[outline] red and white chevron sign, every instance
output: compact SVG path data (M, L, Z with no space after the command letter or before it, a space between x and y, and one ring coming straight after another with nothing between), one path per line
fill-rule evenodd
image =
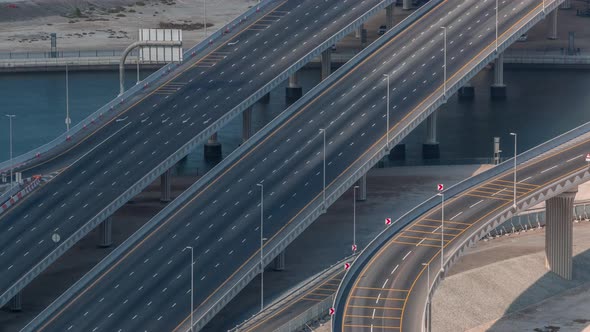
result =
M355 252L357 251L357 246L358 245L354 244L352 246L352 251Z
M351 264L349 263L345 263L344 266L345 270L348 270L350 268Z
M329 315L332 316L335 314L335 309L334 308L330 308L329 311Z
M391 225L392 221L391 218L385 218L385 225Z
M438 184L437 186L437 190L439 191L443 191L444 189L444 185L442 184Z
M586 162L590 162L590 153L586 155L585 160Z

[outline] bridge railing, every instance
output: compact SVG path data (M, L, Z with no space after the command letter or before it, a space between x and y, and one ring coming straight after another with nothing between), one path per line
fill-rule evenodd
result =
M69 132L65 132L49 142L24 154L18 156L13 159L15 168L19 168L27 165L34 164L36 160L47 158L52 151L59 146L65 149L74 145L76 141L85 137L135 104L142 96L156 88L159 84L168 80L179 72L181 64L172 63L164 66L147 77L143 81L127 90L124 94L115 98L71 128ZM184 52L184 63L188 62L208 48L213 47L230 35L236 27L263 14L271 4L279 2L279 0L264 0L243 13L202 41ZM11 168L10 160L0 163L0 173L4 173Z

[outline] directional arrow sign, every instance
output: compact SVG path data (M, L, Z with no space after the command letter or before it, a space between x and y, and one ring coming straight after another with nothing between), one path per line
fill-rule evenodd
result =
M387 225L391 225L392 221L391 222L391 218L386 218L385 221L386 226Z
M350 268L351 264L349 263L345 263L344 266L345 270L348 270Z
M355 252L357 251L357 246L358 245L354 244L352 246L352 251Z
M585 160L586 162L590 162L590 153L586 155Z
M332 316L335 314L335 309L334 308L330 308L329 311L329 315Z
M439 191L443 191L444 189L444 185L442 184L438 184L437 186L437 190Z

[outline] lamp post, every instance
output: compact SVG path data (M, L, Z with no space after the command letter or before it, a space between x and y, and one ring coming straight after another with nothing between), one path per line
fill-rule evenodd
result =
M389 148L389 140L390 120L390 115L389 117L390 109L390 75L388 74L383 74L383 76L385 76L387 80L387 102L386 127L386 148Z
M203 0L203 8L204 12L203 17L203 23L205 35L205 39L207 36L207 28L206 11L206 0Z
M422 265L427 267L427 283L426 287L427 295L427 318L426 331L430 331L431 322L430 321L431 317L430 316L430 280L429 263L422 263Z
M66 126L66 130L68 133L70 129L71 119L69 115L69 72L68 63L66 63L66 115L65 122Z
M191 311L190 315L191 325L190 331L193 332L193 328L194 324L193 318L194 302L193 304L194 298L194 249L192 246L188 246L184 248L186 249L184 250L189 249L191 253Z
M496 54L498 51L498 39L499 21L499 0L496 0L496 14L495 23L496 29L495 44Z
M513 195L514 200L513 204L513 208L516 210L517 207L516 202L516 183L517 179L516 175L517 171L517 133L510 133L511 136L514 136L514 176L513 180L514 184Z
M320 129L320 131L323 135L323 203L324 213L327 209L326 202L326 129Z
M264 273L263 250L263 246L264 242L263 233L263 220L264 216L263 212L264 212L263 206L264 192L264 185L258 182L257 186L259 186L261 190L260 193L260 212L261 216L260 221L260 254L261 276L261 307L260 311L262 312L264 308L263 296L264 282Z
M354 186L353 189L353 243L352 247L353 249L353 253L355 252L357 248L356 243L356 190L360 187L358 186Z
M17 116L13 114L6 114L5 116L9 118L9 139L10 169L10 189L12 192L13 186L13 167L14 169L13 160L13 142L12 123L12 119Z
M444 79L443 84L443 96L446 102L447 92L446 84L447 80L447 27L443 26L440 28L443 29L443 40L444 44L443 53L444 62L443 71L443 75Z
M441 273L444 273L444 203L445 205L444 193L440 193L436 194L441 197L442 201L441 206Z

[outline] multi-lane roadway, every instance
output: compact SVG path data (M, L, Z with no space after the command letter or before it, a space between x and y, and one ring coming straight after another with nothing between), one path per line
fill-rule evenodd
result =
M195 250L195 309L208 308L224 286L245 272L243 267L258 259L260 239L260 185L264 185L264 236L270 245L309 205L322 201L323 179L323 128L326 134L326 174L327 191L333 190L333 184L368 151L384 139L386 131L386 83L382 75L391 74L390 132L395 135L402 120L421 111L420 106L427 97L443 92L443 38L440 26L447 25L449 43L447 66L449 78L494 42L494 24L495 4L493 0L473 1L448 1L444 2L370 55L323 90L314 98L291 109L292 115L275 126L268 135L259 138L229 164L215 170L215 177L202 185L152 231L104 270L44 323L43 330L133 331L138 330L156 331L186 328L190 311L190 274L188 253L182 249L191 245ZM517 2L501 1L500 27L502 31L518 22L525 14L538 9L539 1L525 0Z
M353 1L339 1L335 0L313 1L286 0L276 2L266 15L247 26L229 40L197 60L190 60L181 65L181 70L162 86L139 99L121 115L68 150L24 172L33 174L62 169L61 173L0 217L0 296L20 280L29 280L34 267L60 244L52 241L52 236L57 233L63 241L77 231L126 190L187 142L223 116L299 59L379 3L373 0Z

